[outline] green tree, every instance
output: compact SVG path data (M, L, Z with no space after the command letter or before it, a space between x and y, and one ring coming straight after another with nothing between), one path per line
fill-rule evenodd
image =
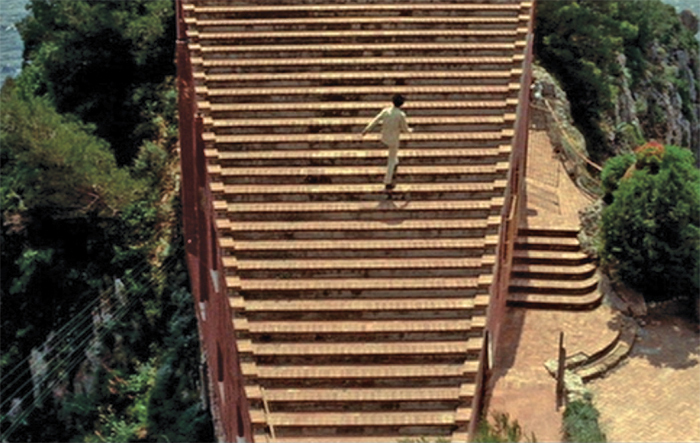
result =
M624 282L644 293L647 298L659 300L677 296L686 296L692 300L691 306L695 306L695 298L700 292L700 171L694 167L694 157L690 151L672 146L663 147L657 144L647 144L637 151L635 167L620 178L616 189L612 194L613 202L604 209L602 216L602 245L600 253L602 260L616 271ZM606 166L606 174L615 166Z
M598 419L600 414L594 407L590 398L573 401L567 405L563 415L563 439L565 442L578 443L603 443L607 441L607 438L600 428Z
M665 78L664 67L648 62L654 41L667 49L684 49L691 57L698 52L698 43L690 32L682 26L674 8L658 0L614 1L563 0L537 2L535 52L545 68L559 79L571 104L572 117L585 136L591 157L600 162L614 153L613 147L606 133L613 131L605 121L611 117L614 110L615 101L622 79L626 77L634 88L641 79ZM688 79L673 78L669 80L677 85L683 101L683 112L693 123L696 118L692 115ZM626 59L625 70L620 64L618 58L622 54ZM651 112L649 119L653 121L655 113Z
M110 143L120 164L126 164L132 160L143 140L154 138L157 134L157 124L153 121L158 113L164 111L166 102L160 98L164 91L160 86L166 76L174 75L174 9L172 0L91 0L75 1L31 0L29 6L32 13L17 26L24 40L26 64L19 79L23 89L29 93L47 96L55 105L60 113L75 113L83 120L97 125L97 134Z
M507 413L499 412L492 413L492 419L491 423L485 416L481 421L476 435L474 441L480 443L517 443L522 441L527 442L537 442L534 432L529 435L524 433L520 423L516 420L511 421L510 417Z

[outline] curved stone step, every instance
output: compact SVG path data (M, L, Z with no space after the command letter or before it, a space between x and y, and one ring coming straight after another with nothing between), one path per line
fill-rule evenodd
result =
M580 265L591 262L591 258L584 253L579 251L575 252L544 250L529 250L523 249L519 250L515 249L513 254L515 263L541 264L545 265L566 266L571 266Z
M518 306L530 308L543 309L582 310L596 308L602 301L603 295L597 290L582 295L560 294L543 294L521 293L509 293L507 303L511 306Z
M510 292L520 293L543 294L572 295L579 295L586 294L596 289L599 281L596 275L582 280L570 280L551 278L544 279L540 278L511 278L510 285Z
M558 280L584 280L589 278L595 273L597 266L593 263L586 263L579 265L570 266L560 265L547 265L537 264L521 263L512 265L511 270L512 276L517 279L528 278Z
M580 251L580 244L577 238L573 237L547 236L525 236L519 234L516 239L515 245L515 249L541 250L575 252Z
M573 369L574 373L580 376L585 382L601 376L614 367L623 359L628 355L631 350L636 338L636 327L632 325L622 327L621 333L614 346L602 355L598 356Z

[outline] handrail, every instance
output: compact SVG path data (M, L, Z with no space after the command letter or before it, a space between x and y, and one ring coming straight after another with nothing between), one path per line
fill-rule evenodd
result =
M595 163L588 158L584 156L578 151L574 150L574 153L581 159L599 171L602 171L603 168L599 165ZM549 111L555 120L558 125L561 125L561 122L552 108L548 100L545 96L544 101ZM574 143L566 132L562 131L565 138L573 145Z

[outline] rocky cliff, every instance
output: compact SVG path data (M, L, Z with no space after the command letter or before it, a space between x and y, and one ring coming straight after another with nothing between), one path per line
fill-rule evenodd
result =
M649 140L654 139L666 144L688 147L696 153L696 159L700 151L700 64L698 54L686 50L667 47L655 40L644 55L648 63L642 79L634 86L629 78L626 57L620 53L617 59L624 73L617 78L617 96L613 112L607 114L602 126L609 138L610 143L620 152L639 144L641 138Z

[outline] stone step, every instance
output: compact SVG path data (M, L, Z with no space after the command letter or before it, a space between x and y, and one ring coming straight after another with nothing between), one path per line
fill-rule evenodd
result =
M407 389L403 388L363 389L320 389L316 388L299 390L295 389L265 389L264 393L259 389L245 389L249 399L264 398L268 403L291 403L321 402L338 403L365 402L444 401L455 401L472 397L474 385L467 384L463 387L436 387Z
M470 319L448 320L418 320L407 322L400 320L368 321L263 321L249 322L244 318L233 319L236 331L245 331L251 334L288 335L297 336L323 334L327 336L334 335L360 334L362 336L373 334L399 333L403 334L418 333L447 333L464 331L472 333L482 331L485 326L485 317L478 316Z
M380 258L390 259L396 257L406 258L413 257L476 257L492 253L496 243L496 236L492 235L485 238L477 238L373 239L296 240L280 241L237 241L229 237L220 238L221 247L235 252L239 260L253 259L302 259L309 258L313 259L344 258Z
M355 184L314 184L284 185L280 184L268 185L226 185L221 182L213 182L210 187L215 200L223 200L229 202L257 202L306 201L385 200L387 196L383 183ZM415 200L426 200L430 199L441 200L486 200L502 194L505 184L505 180L495 180L490 182L475 182L417 183L398 183L394 190L394 195L410 197Z
M441 434L427 434L423 433L415 436L396 436L378 435L368 436L356 435L308 436L276 436L274 442L285 443L386 443L396 443L399 441L423 441L430 442L451 441L453 442L468 441L468 434L465 432L458 432L451 434L447 433ZM261 434L260 436L256 435L255 442L260 442L265 443L273 441L267 434Z
M313 166L285 167L281 166L259 167L221 167L217 165L209 165L208 169L210 176L219 179L225 184L249 184L272 185L312 183L340 184L359 183L381 183L386 173L386 166ZM395 182L490 182L504 178L508 168L507 161L489 164L463 165L452 166L446 165L399 165L395 173ZM574 246L555 242L541 242L537 243L521 243L522 248L541 249L572 250Z
M328 270L334 271L343 269L354 270L368 270L377 269L381 270L404 269L430 269L453 268L462 269L484 265L489 266L494 264L495 256L486 256L479 258L432 258L428 259L420 258L371 259L297 260L239 260L234 257L228 256L223 258L224 266L234 267L240 272L259 270L284 271L305 270L317 272Z
M276 134L337 133L359 133L367 125L372 117L352 118L343 117L333 118L291 118L217 119L212 121L211 129L216 135L237 134ZM422 133L441 132L496 131L512 127L515 121L515 114L507 114L499 116L462 116L450 117L444 116L422 117L409 117L409 123L415 130L419 128Z
M522 75L522 69L510 69L512 70L462 71L355 71L339 72L299 72L277 73L254 73L242 74L232 73L207 75L203 72L197 72L193 75L199 86L206 85L220 87L288 87L293 86L300 87L344 85L384 85L388 83L401 84L411 86L424 86L433 84L448 85L464 84L471 83L475 85L495 85L502 84Z
M365 3L349 4L345 3L339 4L304 4L250 5L203 6L199 3L185 9L190 15L194 14L199 18L230 18L268 14L274 16L281 14L288 16L295 14L306 16L318 16L325 13L327 14L348 16L354 13L365 15L369 13L404 12L424 11L431 13L467 13L491 11L500 15L515 11L520 12L525 6L519 3L500 3L496 4L484 3L473 3L467 4L449 3L441 4L400 2L402 3L391 3L369 4Z
M322 215L337 213L343 214L373 211L380 211L382 216L387 216L390 211L400 212L403 217L412 212L420 211L425 216L427 212L436 212L444 217L448 212L457 211L461 213L462 218L475 218L463 213L470 211L476 211L479 218L484 215L484 211L497 213L503 203L503 199L499 197L486 200L445 200L435 201L425 200L401 202L401 207L385 206L372 201L296 202L246 203L241 202L229 203L221 201L216 201L215 210L232 214L267 213L277 214L276 220L284 220L280 217L285 213L316 213ZM424 218L437 218L438 217L422 217ZM301 221L299 218L293 221Z
M440 356L455 356L461 360L465 354L478 354L484 342L480 336L463 341L440 341L430 342L426 341L366 342L350 342L328 343L324 342L302 343L266 343L252 342L252 351L256 358L269 357L280 360L286 357L300 357L305 358L328 357L336 358L335 362L341 362L344 358L358 363L357 357L373 357L377 359L382 357L409 356L421 356L427 359L436 359Z
M313 277L318 278L372 278L433 277L471 277L484 273L488 273L494 264L494 256L484 256L475 258L396 258L392 259L380 258L370 259L274 260L238 260L233 257L224 257L224 265L229 275L238 275L242 278L301 278Z
M376 278L344 278L254 279L247 278L241 279L236 276L228 276L227 281L228 287L237 287L246 300L261 299L277 299L289 297L298 297L322 299L355 297L360 298L393 297L420 297L428 290L432 296L456 297L461 296L471 296L476 294L478 289L487 289L491 282L491 278L466 277L436 277L432 278L420 277L416 278L400 277Z
M513 277L520 278L525 277L541 279L566 280L583 280L591 277L595 272L597 268L594 263L586 263L581 265L569 266L540 265L524 263L514 264L511 269L511 273Z
M473 382L478 369L478 360L468 360L458 364L450 364L438 363L429 366L424 364L378 365L377 364L363 365L265 365L241 362L241 370L247 378L257 380L267 387L276 387L288 384L295 386L301 384L311 386L320 384L324 380L333 383L340 381L376 382L377 386L387 386L393 383L397 386L408 386L417 384L423 386L450 386Z
M270 218L269 214L273 214L275 220L292 222L301 221L379 220L388 223L399 223L407 218L420 219L473 219L493 217L497 215L503 203L503 198L492 198L488 200L443 200L379 201L332 201L252 203L242 202L229 203L222 201L215 201L214 207L218 214L234 217L239 221L264 221Z
M509 72L514 69L521 69L524 56L517 54L512 56L430 57L330 57L322 58L304 57L277 59L279 58L228 59L198 58L191 60L198 70L204 70L208 75L219 74L227 74L232 72L245 73L303 72L316 70L335 71L393 71L414 70L461 71L466 69L475 70L493 70ZM440 94L432 93L427 89L413 90L417 88L434 88L438 86L397 86L393 87L368 86L353 93L353 88L344 92L339 86L337 91L325 89L323 92L328 99L343 94L365 100L379 100L382 95L399 93L431 100L435 100L449 93L445 90ZM468 96L466 91L461 95L452 95L447 97L459 100L470 99L489 99L488 92L484 91L479 95L473 92ZM204 97L203 87L198 87L197 93ZM255 95L256 98L264 98L264 95ZM493 87L485 84L482 88ZM244 96L243 92L235 96ZM250 95L251 91L243 91Z
M285 168L332 167L353 168L376 167L385 168L387 164L388 150L374 143L370 143L375 149L349 150L339 150L334 151L317 149L297 150L256 150L232 152L226 151L217 157L210 157L209 165L216 165L220 168ZM510 150L494 147L482 149L475 148L455 149L415 149L399 150L399 160L402 167L425 166L438 167L442 166L449 167L463 166L488 167L498 163L503 163L509 159ZM212 172L216 171L215 167L211 168ZM234 155L225 155L229 153Z
M249 401L255 404L261 404L265 401L271 413L280 412L311 412L326 411L330 412L353 411L357 412L399 410L409 411L414 410L430 411L455 409L459 404L469 402L473 399L475 384L463 384L462 386L446 387L388 388L361 388L349 389L341 387L335 389L329 388L287 389L282 388L272 389L265 389L246 387L246 395Z
M293 320L259 321L248 322L246 318L234 318L234 327L238 334L239 339L247 339L258 342L342 342L346 343L355 342L437 341L450 341L465 340L482 335L485 324L485 317L478 316L471 320L459 319L413 319L407 328L405 320L359 321L297 321Z
M518 230L518 235L525 237L565 237L576 238L580 230L580 226L577 224L570 224L562 223L555 226L543 226L539 227L536 225L520 226Z
M590 293L596 289L599 281L596 275L582 280L541 279L535 278L511 278L509 289L510 293L517 292L536 294L579 295Z
M539 250L517 249L513 251L514 257L514 263L522 263L537 264L571 266L580 265L591 262L591 258L581 251L571 252L555 250Z
M286 45L281 44L273 45L240 45L236 46L222 45L203 46L200 50L202 57L208 60L216 59L272 57L281 59L295 57L309 58L313 57L402 56L430 56L439 51L441 57L468 56L493 56L510 55L514 52L523 50L525 41L517 41L508 43L495 42L491 43L385 43L371 44L318 44L310 45L306 44ZM217 76L207 77L207 82L220 82L229 80ZM478 75L472 75L471 78L478 78Z
M374 235L384 231L414 231L428 235L430 231L459 231L478 230L483 234L483 230L490 226L497 226L500 220L496 215L487 219L423 219L407 220L393 224L378 220L316 221L296 221L290 222L270 221L247 222L224 219L217 220L217 226L221 233L232 233L238 240L240 235L252 233L269 233L273 234L279 232L291 233L314 232L330 236L334 232L338 232L342 235L359 235L363 232L369 232Z
M219 19L188 19L192 23L196 23L196 28L200 33L211 32L256 32L273 31L350 30L362 28L377 31L385 30L422 29L433 29L443 27L457 27L469 29L500 29L508 27L515 28L524 24L529 20L529 16L524 14L515 16L500 15L491 17L487 16L400 16L393 15L381 16L305 17L281 17L277 14L273 17L259 18Z
M427 298L342 299L308 300L298 299L288 300L245 300L239 296L230 298L229 302L232 309L245 315L249 321L301 321L332 320L352 321L359 320L390 320L468 318L474 315L483 315L488 302L488 296L480 295L475 297Z
M471 417L471 408L460 408L455 411L404 411L400 412L388 411L378 414L374 412L334 412L330 413L316 412L282 412L266 414L251 414L251 419L254 425L269 425L275 428L276 433L280 434L285 427L294 428L301 428L297 433L302 433L301 429L305 429L304 436L308 435L315 430L320 432L319 428L339 427L344 428L361 427L370 428L393 428L407 426L415 427L424 426L430 426L445 427L461 425L468 423ZM333 438L326 433L322 433L325 436Z
M229 101L254 101L258 103L290 100L311 101L322 101L326 98L343 97L348 100L380 100L394 94L403 94L416 100L423 99L435 100L440 99L453 99L457 100L474 99L480 100L497 97L505 99L507 95L520 88L517 83L497 85L432 85L414 86L398 85L364 86L283 87L212 88L204 86L195 87L197 94L213 103L219 103ZM321 62L345 64L364 63L360 59L372 64L373 58L354 59L350 58L336 58L308 59L298 58L281 60L271 59L239 59L216 61L218 63L237 63L243 66L260 64L265 65L269 61L275 61L282 65L303 65L306 60L316 64ZM406 59L399 59L392 57L380 58L382 64L390 60L400 63L411 63L411 60L427 60L422 58ZM500 63L508 63L512 61L493 57L479 59ZM451 60L450 63L467 63L466 59Z
M260 134L246 135L216 135L212 133L204 133L204 140L208 143L215 143L219 151L234 150L269 150L273 147L278 150L293 149L323 149L327 150L338 149L365 149L369 146L381 147L380 134L372 133L363 137L359 133L297 134L278 134L264 135ZM500 131L468 132L456 132L408 133L401 136L401 149L447 149L476 147L482 149L501 146L509 141L513 134L513 129L504 129Z
M611 349L606 349L605 353L579 367L574 369L574 372L582 378L586 382L599 377L604 376L606 372L613 368L629 354L636 339L636 327L630 325L622 327L621 333Z
M507 301L508 305L536 309L563 310L588 310L599 306L602 300L602 295L599 291L595 290L581 295L561 294L519 293L509 293Z
M536 250L558 251L575 252L580 251L580 244L577 238L573 237L526 236L521 235L519 234L516 239L514 247L517 249Z
M360 115L370 118L376 114L379 110L389 105L388 101L325 101L321 102L286 102L264 103L206 103L205 108L214 118L258 118L261 114L271 118L308 118L313 117L317 118L343 116L355 117ZM412 117L446 115L450 116L467 115L500 115L504 112L514 112L517 100L494 100L469 101L447 100L436 101L422 100L410 100L401 107ZM376 72L377 76L385 76L389 78L403 75L403 72ZM326 73L299 73L299 75L320 75ZM334 75L353 74L352 72L334 73Z
M482 347L482 337L474 337L466 340L454 341L410 341L402 340L391 342L324 342L316 341L304 343L284 342L276 342L266 343L250 342L251 352L247 352L247 346L240 344L246 340L238 339L239 355L244 359L253 359L260 364L274 364L279 365L296 364L300 365L353 364L409 364L423 362L427 364L441 363L458 363L468 359L477 359Z
M524 41L528 30L527 26L520 26L516 28L498 29L394 29L390 31L374 30L309 30L279 31L235 32L227 31L223 32L199 31L188 30L188 36L191 41L203 46L212 45L240 45L293 44L323 44L342 43L346 42L376 44L383 42L391 43L462 42L475 42L479 43ZM194 47L194 54L199 47Z

